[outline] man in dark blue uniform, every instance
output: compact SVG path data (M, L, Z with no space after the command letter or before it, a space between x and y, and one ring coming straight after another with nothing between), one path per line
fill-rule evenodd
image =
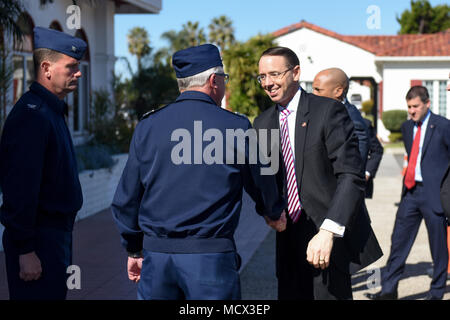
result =
M36 73L36 80L14 106L5 123L0 144L0 184L3 194L3 204L0 211L0 221L5 227L3 238L10 299L65 299L67 291L67 267L71 265L72 253L72 230L76 214L82 205L82 194L71 136L64 118L68 108L63 99L66 95L77 88L77 82L80 77L79 62L87 47L84 41L61 32L45 28L35 27L34 32L35 49L33 55Z
M284 210L286 202L277 191L274 175L261 174L263 167L260 160L252 164L251 139L240 140L235 137L229 141L230 133L248 133L251 125L247 118L220 108L228 78L224 71L219 51L215 46L209 44L177 51L172 58L181 94L174 103L146 115L136 128L130 147L129 157L112 204L112 212L120 232L123 244L129 254L128 263L129 279L138 282L138 299L240 299L239 262L233 237L239 218L242 202L243 186L256 202L256 210L277 230L283 230L286 220ZM241 157L246 161L237 161Z

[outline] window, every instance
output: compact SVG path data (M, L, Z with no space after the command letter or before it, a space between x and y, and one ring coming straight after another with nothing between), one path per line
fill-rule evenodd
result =
M438 111L439 115L446 117L447 115L447 91L446 89L447 85L447 81L439 81L439 107Z
M431 103L431 109L433 109L434 97L433 99L434 91L434 84L433 86L434 81L424 81L423 84L427 89L428 91Z
M12 60L13 60L13 104L15 104L18 100L28 89L28 88L35 79L33 59L32 55L33 45L33 31L34 25L32 19L27 13L23 13L18 19L17 23L25 35L22 43L18 43L14 42L14 48Z
M447 80L427 80L422 83L427 89L429 93L431 104L430 108L433 113L446 117L450 116L450 110L449 99L447 99L448 95L446 88L447 86Z

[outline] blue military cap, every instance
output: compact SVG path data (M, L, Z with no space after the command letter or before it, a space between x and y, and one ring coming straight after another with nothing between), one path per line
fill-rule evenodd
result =
M176 52L173 56L172 63L176 73L177 78L185 78L202 72L214 67L218 66L223 67L222 60L219 51L217 47L211 44L205 44L200 46L192 47Z
M86 42L81 39L59 31L52 29L39 27L35 27L33 31L34 31L34 45L35 49L45 48L59 52L74 58L78 60L81 60L87 48Z

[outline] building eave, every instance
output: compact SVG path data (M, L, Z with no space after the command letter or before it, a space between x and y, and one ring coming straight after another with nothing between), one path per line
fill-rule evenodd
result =
M116 0L116 9L115 13L118 14L155 14L159 13L162 9L162 0L151 0L153 1L145 0Z

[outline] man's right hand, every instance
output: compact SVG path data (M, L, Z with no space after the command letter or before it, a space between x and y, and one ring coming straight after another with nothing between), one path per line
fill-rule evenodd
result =
M37 280L41 277L42 269L40 259L38 258L34 251L29 253L20 255L19 258L20 271L19 274L20 279L26 281L30 281Z
M130 280L136 283L138 283L139 282L141 273L142 267L143 258L138 258L128 257L127 268L128 275L129 279Z
M266 221L267 224L278 232L281 232L285 230L287 222L285 209L278 220L271 220L269 217L265 216L264 217Z

